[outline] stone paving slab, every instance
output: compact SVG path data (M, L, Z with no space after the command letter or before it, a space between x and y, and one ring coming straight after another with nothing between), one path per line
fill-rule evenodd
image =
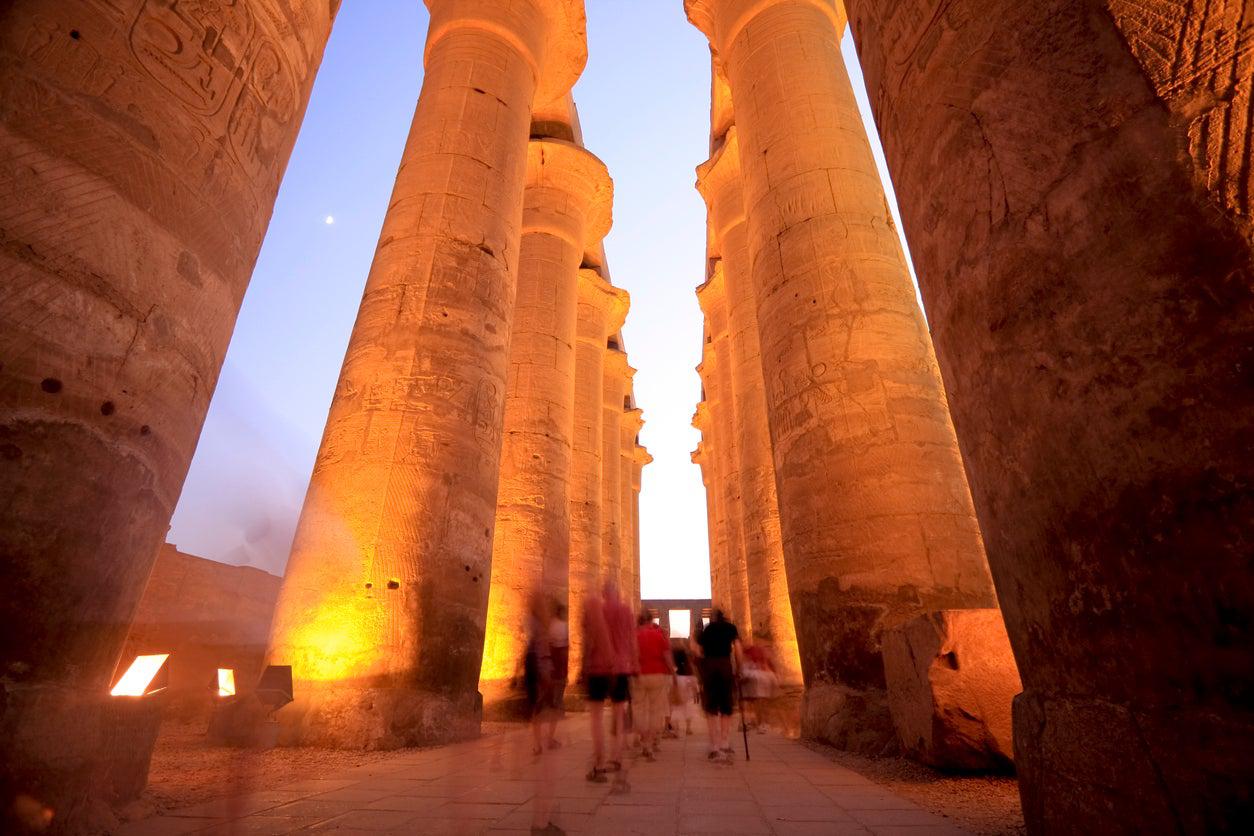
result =
M769 836L965 836L961 828L795 742L770 734L750 736L751 761L745 761L741 740L732 764L709 763L702 735L664 741L656 763L627 759L628 793L612 793L610 784L591 784L584 779L591 749L585 716L567 718L559 735L565 746L549 754L547 773L553 778L554 822L570 833L591 836L699 836L703 834L763 834ZM401 755L382 763L353 767L331 777L303 780L196 805L125 826L118 836L183 836L188 833L221 836L278 836L282 834L455 834L459 836L530 834L534 800L541 785L540 767L531 753L529 734L521 730L476 741Z

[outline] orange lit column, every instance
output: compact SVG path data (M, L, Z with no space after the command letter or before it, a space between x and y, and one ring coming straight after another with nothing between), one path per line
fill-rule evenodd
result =
M173 12L158 3L111 4L79 0L8 0L0 13L0 406L0 658L5 694L0 720L6 774L33 800L55 808L54 829L94 831L92 817L128 791L106 777L121 758L146 771L147 753L137 740L117 749L107 744L109 689L130 623L169 526L332 24L335 2L256 0L246 6L196 5Z
M635 591L638 572L636 561L637 552L634 492L635 450L638 435L644 424L640 408L633 408L624 411L622 415L619 475L620 481L620 538L621 544L620 585L625 599L635 607L638 603Z
M480 682L485 705L506 696L525 647L529 595L541 589L560 603L567 603L570 539L568 485L571 474L571 440L575 394L575 353L579 268L585 249L596 246L609 229L613 185L602 162L577 145L557 139L533 139L529 144L518 280L505 400L501 460L488 609Z
M273 624L269 659L293 666L296 702L279 714L285 740L318 745L385 748L472 736L478 732L478 683L488 591L509 338L511 333L531 104L566 95L585 60L582 4L523 0L503 6L478 0L429 0L431 20L426 47L423 87L311 479Z
M602 547L601 578L619 583L621 579L622 556L621 517L621 429L625 397L634 371L628 363L625 352L616 347L608 347L605 352L602 398L602 414L603 428L601 464L602 482Z
M702 382L703 400L698 403L692 419L692 426L701 433L701 441L693 455L701 460L693 459L702 466L703 482L706 488L709 531L709 548L712 604L726 608L731 597L728 576L727 542L718 459L714 452L718 443L718 437L710 403L711 391L706 383L708 371L715 364L707 341L703 352L707 359L696 368Z
M569 494L570 520L570 568L569 572L570 632L570 671L577 677L582 660L581 631L584 598L600 586L603 548L601 456L604 431L603 402L606 345L608 339L622 327L629 305L629 296L625 291L614 287L595 270L584 268L579 271L579 292L575 370L576 379L573 409L573 453Z
M807 690L802 732L855 746L850 731L872 748L893 735L884 700L879 638L882 628L924 610L992 606L995 602L968 490L928 332L917 303L839 49L840 12L833 0L687 0L688 16L706 33L728 75L739 136L752 282L755 293L787 573Z
M632 488L633 556L633 587L635 600L641 600L641 551L640 528L640 499L642 484L642 473L643 467L652 462L653 458L643 446L636 444L633 449L632 466L633 471Z
M715 430L715 442L712 449L717 461L718 486L726 546L727 589L729 597L723 604L728 615L737 625L746 638L753 636L752 617L749 602L749 582L744 548L738 436L736 429L738 417L731 380L732 375L726 289L721 261L715 261L707 282L698 291L699 300L709 322L710 354L714 359L713 368L708 370L706 388Z
M754 640L772 645L782 680L800 685L802 678L785 565L760 353L755 298L750 280L738 142L734 125L719 140L719 146L709 161L698 168L698 187L707 203L712 244L720 256L728 301L729 359L732 397L736 406L735 431L739 455L743 535Z

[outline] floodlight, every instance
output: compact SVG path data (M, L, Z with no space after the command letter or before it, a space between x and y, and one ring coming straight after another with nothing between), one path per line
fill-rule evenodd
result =
M281 665L269 665L264 670L257 686L256 692L257 698L273 712L293 701L293 683L291 666Z
M236 696L235 670L231 669L218 668L216 674L216 686L217 696L222 698Z
M109 693L113 696L143 697L163 690L168 686L169 676L166 662L171 654L138 655Z

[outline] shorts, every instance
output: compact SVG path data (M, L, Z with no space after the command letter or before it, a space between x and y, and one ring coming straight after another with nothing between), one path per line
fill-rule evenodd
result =
M604 675L587 675L587 699L591 702L604 702L607 698L613 703L619 704L627 702L629 697L629 676L620 674L608 674Z
M730 658L707 658L702 666L703 706L706 713L711 715L718 714L730 717L733 713L733 699L734 677Z

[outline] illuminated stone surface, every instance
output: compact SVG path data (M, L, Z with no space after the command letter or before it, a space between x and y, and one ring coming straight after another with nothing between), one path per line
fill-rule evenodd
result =
M529 146L519 270L505 402L501 459L488 612L479 689L487 703L507 695L525 648L528 599L538 588L562 603L567 603L570 540L568 484L571 476L571 440L575 394L575 354L579 269L585 250L595 246L609 232L612 185L604 164L588 151L558 139L533 139Z
M628 363L626 353L616 347L605 349L603 365L602 410L601 489L602 502L601 525L602 537L601 580L611 579L618 582L621 578L623 560L620 530L622 517L621 504L621 431L624 402L631 377L635 371Z
M1011 705L1022 687L999 609L991 608L926 613L904 623L884 629L882 651L890 710L902 749L912 757L930 765L951 770L1011 770L1013 758Z
M723 600L715 598L714 606L721 607L747 638L753 635L752 618L749 602L749 581L744 548L738 437L736 431L736 407L731 382L731 368L726 291L721 261L715 262L709 278L696 292L709 328L707 347L702 365L705 396L715 440L710 450L715 459L715 478L713 482L719 501L720 538L726 575L722 592Z
M564 99L586 60L582 2L523 0L505 6L480 0L431 0L423 87L312 475L275 617L270 658L294 667L297 701L281 713L285 741L334 746L389 747L469 736L478 730L478 683L489 585L509 340L511 332L532 104Z
M840 52L837 29L844 24L834 2L818 0L687 0L688 16L708 35L730 86L741 159L748 242L788 580L807 691L803 731L845 746L875 748L893 736L884 700L878 636L882 628L926 610L991 606L995 599L927 328L920 313Z
M575 390L573 421L571 478L569 487L570 515L570 560L569 577L570 671L578 671L581 663L581 630L583 602L591 592L600 588L603 544L602 519L601 463L604 420L603 409L604 363L607 340L621 329L629 308L629 298L626 292L611 285L594 269L579 269L579 293L575 356Z
M712 602L715 607L726 607L731 597L728 572L726 522L723 513L723 504L718 460L712 451L717 448L718 438L711 415L708 388L703 384L702 388L706 398L698 404L692 420L692 426L700 431L702 440L692 455L692 460L701 467L703 483L707 494L707 516ZM706 379L706 361L696 368L702 380Z
M1249 685L1254 668L1251 475L1254 401L1249 372L1254 333L1249 279L1254 210L1249 116L1254 72L1250 7L1234 2L938 2L849 0L850 13L945 375L952 385L954 416L1025 692L1016 702L1016 758L1029 828L1035 832L1225 832L1247 828L1254 767Z
M632 520L633 524L632 545L633 573L632 600L638 601L642 598L641 585L641 552L640 529L640 495L642 487L643 468L655 460L646 448L638 444L634 444L632 459Z
M156 1L9 0L0 12L0 417L0 665L4 678L0 723L4 754L0 777L55 808L56 827L87 826L97 811L93 800L108 794L101 759L126 755L108 748L102 697L107 691L130 623L178 498L338 3L325 0L256 0L244 6L194 4L177 12Z
M732 399L735 405L734 428L739 454L743 542L754 640L772 646L781 681L800 684L802 675L787 581L760 353L755 296L750 279L738 143L734 126L728 127L711 159L698 169L698 185L709 210L709 240L714 254L720 258L727 298Z
M636 590L638 582L638 557L635 492L636 472L636 447L638 435L644 424L641 409L633 408L623 411L620 432L621 441L619 470L620 488L620 538L621 562L619 576L619 584L625 601L635 610L640 602Z

